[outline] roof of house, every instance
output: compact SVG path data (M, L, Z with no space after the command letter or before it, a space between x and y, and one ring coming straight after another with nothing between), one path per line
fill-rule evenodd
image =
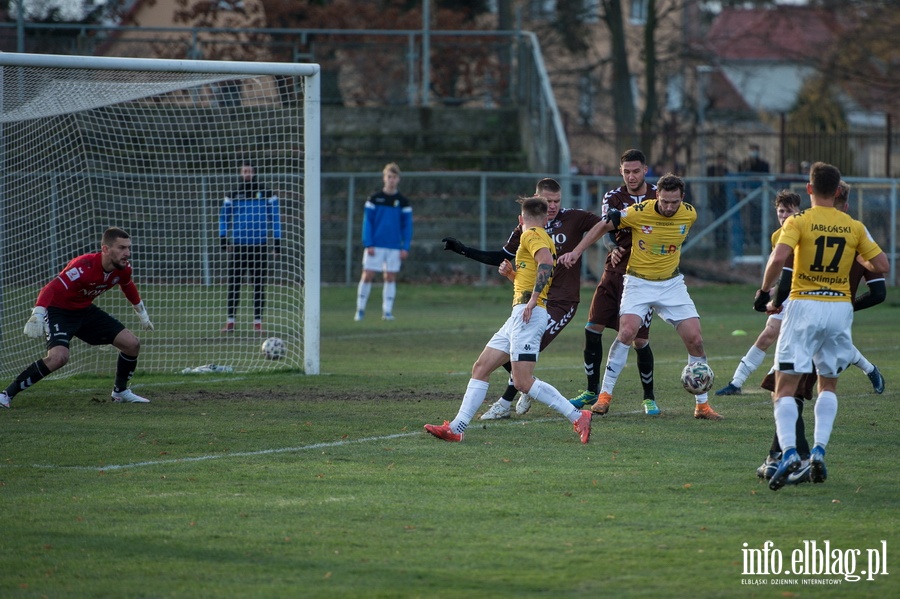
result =
M742 9L738 8L724 9L714 21L706 37L706 46L711 53L722 60L780 61L796 61L821 56L823 48L833 43L842 29L841 21L833 12L802 6L778 6L767 9Z

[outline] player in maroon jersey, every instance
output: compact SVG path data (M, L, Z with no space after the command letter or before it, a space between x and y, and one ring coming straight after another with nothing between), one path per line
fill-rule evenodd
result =
M597 401L603 366L602 332L606 327L618 331L619 307L621 302L625 271L631 251L632 242L630 229L612 231L603 241L609 251L603 273L593 296L587 323L585 327L584 366L587 379L587 389L570 401L577 409L592 405ZM601 216L606 217L610 209L622 210L634 204L656 197L656 186L647 182L645 178L648 170L645 156L639 149L629 149L620 156L620 169L625 185L607 192L602 201ZM637 354L637 364L643 389L643 407L646 414L655 415L660 413L655 401L653 382L654 359L649 343L649 329L653 311L647 314L634 342L634 348ZM603 415L605 410L594 410Z
M119 321L93 304L94 299L117 284L132 305L140 320L143 329L152 331L154 327L132 279L132 268L130 264L131 242L129 233L113 226L104 232L100 251L79 256L70 261L59 275L41 289L31 315L24 328L25 335L34 338L46 337L48 351L46 357L31 364L0 394L0 406L8 408L14 396L65 365L69 359L70 338L76 337L91 345L112 345L119 350L112 398L113 402L149 403L148 399L139 396L126 387L135 370L140 347L140 340Z
M537 183L535 193L548 201L548 220L545 229L553 240L558 254L565 253L575 247L585 233L601 220L593 213L579 209L561 209L561 186L555 179L545 178ZM549 321L542 338L540 348L542 352L573 318L580 300L581 273L580 264L570 269L555 269L547 303ZM500 266L504 261L514 259L523 229L519 226L514 229L504 247L498 251L486 251L468 247L452 237L443 238L444 249L451 250L464 256L489 265ZM512 401L515 397L516 387L510 383L502 397L480 418L484 420L508 418ZM516 405L517 414L523 415L530 409L531 397L522 395ZM511 366L507 363L503 366L509 371Z

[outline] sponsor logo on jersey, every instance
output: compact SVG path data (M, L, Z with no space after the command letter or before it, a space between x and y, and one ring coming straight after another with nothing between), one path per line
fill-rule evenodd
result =
M66 277L71 281L74 281L80 278L80 270L77 268L73 268L65 272Z

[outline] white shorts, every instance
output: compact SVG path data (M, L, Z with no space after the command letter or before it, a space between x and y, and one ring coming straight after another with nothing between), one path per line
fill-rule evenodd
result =
M400 249L393 249L374 247L374 255L370 255L364 249L363 260L363 269L370 271L395 273L400 271L401 266Z
M816 300L795 299L791 301L786 310L776 348L775 359L775 370L791 374L810 373L816 371L819 375L831 378L835 378L848 367L855 355L851 332L853 317L853 307L851 302L831 302Z
M620 314L630 314L637 315L643 318L653 309L663 319L673 325L689 318L699 318L699 315L688 292L682 274L664 281L652 281L625 274L624 279L624 285L620 308Z
M500 329L485 346L509 354L511 361L529 361L536 362L539 356L541 339L549 322L549 317L545 308L535 307L532 311L531 317L528 323L523 321L522 314L525 308L525 304L519 304L513 307L511 315Z

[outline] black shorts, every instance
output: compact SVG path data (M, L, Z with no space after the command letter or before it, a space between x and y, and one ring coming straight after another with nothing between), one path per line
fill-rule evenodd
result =
M87 308L80 310L72 310L50 307L47 311L50 332L47 342L47 349L57 346L69 347L71 338L76 337L91 345L110 345L119 333L126 328L122 323L93 304Z
M624 285L624 274L605 270L593 296L588 317L588 324L598 325L618 331L619 323L619 314ZM640 328L636 334L636 338L643 339L649 339L649 328L652 321L652 310L644 319Z

